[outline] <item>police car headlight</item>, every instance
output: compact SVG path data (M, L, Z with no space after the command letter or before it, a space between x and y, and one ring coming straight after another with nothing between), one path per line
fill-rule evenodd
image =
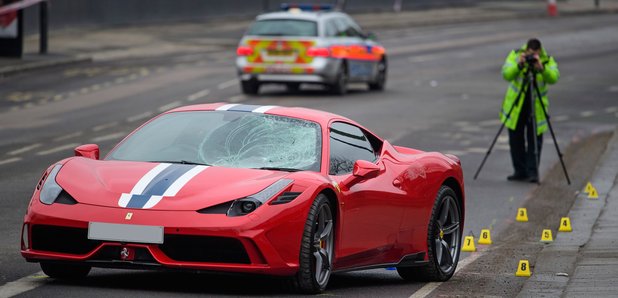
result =
M58 185L56 181L56 177L62 166L63 165L57 164L51 171L43 185L40 194L40 199L41 203L48 205L53 204L56 199L62 191L62 188Z

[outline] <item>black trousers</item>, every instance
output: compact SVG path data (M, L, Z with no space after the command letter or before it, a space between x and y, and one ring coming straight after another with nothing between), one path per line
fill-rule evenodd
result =
M535 156L533 144L536 133L533 129L532 123L530 121L536 120L531 116L530 102L527 95L519 116L517 125L515 130L508 129L509 133L509 137L510 151L515 174L522 176L538 177L537 167L539 166L535 162ZM541 152L543 140L543 134L537 136L538 160L540 161Z

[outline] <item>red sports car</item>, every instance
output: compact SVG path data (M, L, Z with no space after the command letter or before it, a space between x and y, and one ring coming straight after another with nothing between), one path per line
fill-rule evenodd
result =
M298 290L308 293L324 291L332 272L394 266L403 279L444 281L452 276L458 263L464 216L464 186L460 162L455 156L394 146L353 121L341 116L311 109L217 103L182 107L159 115L138 128L122 141L101 161L97 144L83 145L75 149L75 156L50 165L37 184L24 220L20 253L30 262L39 262L44 272L53 278L74 278L86 276L92 267L173 269L219 271L289 276Z

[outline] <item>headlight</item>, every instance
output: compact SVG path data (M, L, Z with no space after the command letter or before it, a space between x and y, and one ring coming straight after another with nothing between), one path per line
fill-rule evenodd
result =
M43 204L52 205L56 199L62 191L62 188L58 185L56 181L56 177L58 173L62 166L63 165L57 164L51 171L43 185L40 194L40 200Z
M291 179L281 179L274 183L257 193L238 200L234 201L230 207L227 213L228 216L240 216L248 214L254 211L263 204L275 195L280 192L284 189L288 187L294 181Z

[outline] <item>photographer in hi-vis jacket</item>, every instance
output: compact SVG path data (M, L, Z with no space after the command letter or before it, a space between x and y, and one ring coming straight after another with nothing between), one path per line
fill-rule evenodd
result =
M535 183L539 181L538 165L535 161L534 138L537 138L538 157L539 161L542 146L543 134L549 127L540 101L541 99L546 110L549 106L547 95L549 84L555 84L558 80L560 75L557 64L553 57L549 56L538 39L530 39L524 46L510 52L502 68L502 75L509 84L500 114L501 120L508 129L511 156L514 169L514 173L506 178L510 181L527 181ZM533 68L542 98L536 98L535 107L535 118L531 117L530 92L524 92L521 101L517 98L522 88L528 88L522 85L529 67ZM530 119L536 119L536 132L532 131L533 127ZM514 108L507 119L507 113Z

